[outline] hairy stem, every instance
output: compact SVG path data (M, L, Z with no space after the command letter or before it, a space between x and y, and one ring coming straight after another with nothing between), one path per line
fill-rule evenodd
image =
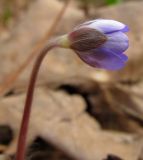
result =
M38 55L34 64L28 88L26 98L24 109L23 116L21 124L21 127L18 142L16 157L16 160L24 160L25 158L26 147L26 143L28 128L30 116L32 103L34 90L36 80L38 73L39 70L42 62L44 58L48 51L55 47L57 47L56 42L57 41L51 41L46 47L42 49Z

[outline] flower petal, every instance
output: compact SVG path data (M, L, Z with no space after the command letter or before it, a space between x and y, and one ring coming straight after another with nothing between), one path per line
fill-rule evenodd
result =
M102 68L110 70L117 70L122 68L123 66L124 68L125 63L127 60L127 56L125 54L121 54L117 55L110 51L102 48L98 49L92 50L91 51L87 53L81 52L77 52L77 53L82 60L88 64L93 67Z
M121 30L120 31L124 32L128 32L129 30L129 28L126 24L125 27Z
M111 34L106 34L108 40L102 45L102 48L108 49L113 52L119 54L119 53L123 53L129 46L129 41L127 35L126 35L123 33L119 31L120 32L109 33Z
M97 29L98 31L102 31L101 32L106 34L107 33L112 33L118 31L126 32L129 31L128 25L127 27L125 24L124 24L120 22L114 20L102 19L95 19L97 20L92 20L84 23L74 29L76 29L82 27L87 27Z

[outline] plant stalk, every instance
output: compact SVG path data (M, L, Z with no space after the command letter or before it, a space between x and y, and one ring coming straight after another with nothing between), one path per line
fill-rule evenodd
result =
M38 55L34 64L30 79L30 80L27 92L25 104L24 109L23 116L22 120L21 125L19 136L17 149L16 158L15 160L23 160L25 159L26 145L27 135L29 123L31 111L32 105L33 96L36 80L41 64L44 58L48 51L49 51L54 48L58 46L56 42L57 41L51 41L46 47L42 49Z

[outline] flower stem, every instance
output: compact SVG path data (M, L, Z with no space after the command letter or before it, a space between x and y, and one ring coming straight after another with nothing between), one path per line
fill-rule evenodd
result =
M24 160L25 158L26 147L26 143L28 128L30 116L32 103L34 90L36 80L38 73L39 70L42 62L44 58L48 51L54 48L55 47L57 47L56 41L51 41L46 47L42 49L38 55L34 64L28 88L26 98L24 109L23 118L22 117L21 127L19 135L17 150L16 156L16 160Z

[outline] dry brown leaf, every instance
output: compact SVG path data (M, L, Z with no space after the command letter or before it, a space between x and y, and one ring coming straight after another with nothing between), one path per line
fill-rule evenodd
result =
M127 134L101 131L99 126L97 122L88 115L85 111L85 104L81 97L77 95L73 95L71 96L62 91L48 91L48 92L44 89L39 89L36 93L34 102L30 126L28 138L28 144L32 142L37 136L41 137L62 150L66 153L77 159L93 160L95 159L100 160L107 157L108 154L112 154L120 157L126 160L136 160L139 155L142 144L142 138ZM13 96L1 99L0 106L0 124L6 124L10 125L13 129L16 135L18 135L19 126L22 114L24 98L26 96L22 95ZM10 147L6 153L11 153L15 152L16 146L16 139L14 144L13 142ZM114 149L111 147L114 146Z

